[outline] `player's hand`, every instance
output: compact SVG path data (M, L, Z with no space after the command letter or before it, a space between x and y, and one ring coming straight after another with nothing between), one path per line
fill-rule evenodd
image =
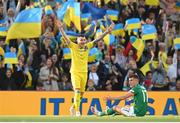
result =
M59 20L57 20L56 23L58 28L62 28L63 27L63 23Z

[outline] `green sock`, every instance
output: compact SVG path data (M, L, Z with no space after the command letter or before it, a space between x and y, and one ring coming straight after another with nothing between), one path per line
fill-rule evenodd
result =
M108 108L110 109L105 110L105 112L107 115L111 115L115 113L115 112L112 108Z
M108 109L103 112L99 112L98 115L99 116L111 115L115 113L115 111L111 108L109 109Z

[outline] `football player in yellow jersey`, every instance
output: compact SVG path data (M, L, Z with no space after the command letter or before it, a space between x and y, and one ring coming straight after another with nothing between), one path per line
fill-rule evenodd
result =
M89 50L93 47L94 43L99 41L106 35L111 32L114 27L114 23L112 21L112 23L106 30L103 34L96 39L91 42L87 42L87 40L85 37L81 36L77 38L77 44L71 41L66 34L63 28L63 24L62 22L58 20L57 23L57 25L64 39L71 51L71 69L70 69L72 85L73 85L74 95L74 101L73 105L70 109L71 115L81 116L79 109L81 99L83 96L85 89L87 79L88 65L88 58Z

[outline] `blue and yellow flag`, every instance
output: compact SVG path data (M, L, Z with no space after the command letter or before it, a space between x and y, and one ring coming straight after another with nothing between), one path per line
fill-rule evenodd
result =
M91 24L87 25L84 29L85 33L85 36L90 37L92 37L96 32L96 22L94 21L92 21Z
M137 51L137 60L135 61L139 61L141 57L145 47L144 41L135 37L136 36L131 36L130 38L130 42L132 45Z
M41 34L41 23L42 9L40 8L34 8L32 9L27 9L20 12L16 18L15 21L11 27L9 28L6 40L6 43L8 43L7 41L10 39L27 38L35 38L40 36Z
M26 55L25 47L23 41L22 41L19 46L18 49L17 57L18 55L18 58L21 54Z
M151 71L150 66L149 66L151 62L149 60L144 66L140 68L141 71L145 76L147 72L150 71ZM152 61L152 64L154 68L157 68L158 64L158 61Z
M73 10L74 10L72 14L74 14L72 16L72 18L73 16L72 21L79 32L81 32L81 21L80 12L81 14L80 9L80 3L78 2L74 2L74 5Z
M103 33L101 29L97 29L95 37L96 38L100 37L102 34Z
M174 45L175 49L180 49L180 36L177 36L174 40Z
M83 13L85 14L81 14L81 20L87 22L88 22L88 21L91 17L91 13Z
M108 34L102 39L104 39L104 43L108 46L113 44L114 42L115 44L115 36L112 34Z
M53 14L53 11L51 6L50 5L46 5L48 6L45 6L45 13L46 15L50 15Z
M68 9L69 2L66 2L62 4L61 8L59 8L56 12L58 19L63 20L66 12L67 12L67 7Z
M71 52L69 48L63 48L63 58L66 60L71 59Z
M141 27L141 23L139 18L132 18L127 20L126 19L125 29L128 30L135 29L139 29Z
M5 57L4 64L17 64L18 62L18 60L15 52L6 52L4 56Z
M159 0L145 0L145 4L151 6L158 6L159 4Z
M115 10L107 10L106 13L108 17L112 20L117 21L118 19L119 12Z
M66 35L73 41L77 39L78 36L80 36L80 34L73 31L72 31L68 30L70 31L65 31ZM59 33L57 37L57 39L62 39L62 36L60 32Z
M68 8L63 18L63 22L69 27L71 26L71 18L70 14L71 12L71 8Z
M0 29L0 36L6 36L7 34L8 27L4 26L1 26Z
M124 25L121 23L115 25L113 31L112 29L112 34L116 36L122 35L120 36L124 37L125 36Z
M90 49L89 53L88 62L92 62L96 60L98 53L98 49L94 47Z
M64 21L69 27L71 23L72 22L73 22L76 28L80 33L81 31L81 24L80 9L80 3L76 2L68 2L68 4L66 12L64 16L63 22Z
M148 24L144 24L142 27L142 38L143 40L156 39L157 37L157 31L155 26L153 25Z

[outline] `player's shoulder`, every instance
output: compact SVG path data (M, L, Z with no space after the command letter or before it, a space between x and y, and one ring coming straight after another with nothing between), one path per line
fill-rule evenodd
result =
M142 85L139 84L134 87L133 86L133 90L146 90L146 88Z

